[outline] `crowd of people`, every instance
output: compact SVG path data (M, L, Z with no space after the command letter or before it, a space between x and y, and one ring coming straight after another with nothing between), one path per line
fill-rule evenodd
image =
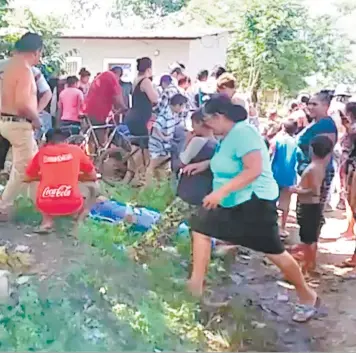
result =
M317 246L336 174L342 191L338 208L347 208L349 215L349 226L345 236L352 236L355 212L356 180L356 147L355 143L356 103L348 102L350 95L345 92L320 91L312 96L303 94L291 103L288 113L281 119L276 108L271 107L263 125L249 96L239 93L236 78L222 67L216 67L211 73L203 69L194 80L189 77L183 64L177 62L166 75L162 75L157 86L153 81L152 62L147 56L137 60L137 76L132 83L123 82L123 70L119 65L99 74L90 82L91 73L83 67L78 76L68 76L65 83L58 81L53 85L46 83L36 69L43 46L42 37L33 33L26 33L16 44L16 50L10 59L0 64L1 80L1 103L0 134L1 160L12 148L12 166L9 180L1 197L0 206L1 220L8 220L11 208L24 186L30 184L30 194L43 217L38 233L47 233L53 230L53 218L60 216L72 215L76 222L83 220L98 195L97 175L94 164L81 148L67 143L62 127L71 126L81 127L80 117L85 114L94 126L106 125L108 117L124 117L118 123L125 124L136 140L132 140L133 149L143 149L149 162L142 161L142 154L135 154L134 166L144 174L146 184L167 178L167 165L177 180L177 196L190 205L192 210L191 226L193 267L188 286L192 293L199 296L204 291L204 279L210 258L212 237L229 246L243 246L265 254L283 273L286 279L294 285L299 299L293 319L298 322L306 322L316 315L320 301L316 293L307 283L306 277L315 274ZM297 220L300 227L300 244L286 250L283 240L288 236L287 223L292 194L297 194ZM132 166L128 165L125 182L136 184L139 173L133 173ZM38 151L39 131L45 132L46 142ZM55 120L46 125L44 111L46 107ZM106 135L104 129L97 131L98 142L104 143ZM345 262L344 266L356 267L356 255ZM280 227L277 210L281 210Z

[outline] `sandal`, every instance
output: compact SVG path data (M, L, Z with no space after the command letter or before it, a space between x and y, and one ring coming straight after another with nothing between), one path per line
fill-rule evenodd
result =
M52 227L46 227L40 226L36 228L33 231L33 233L40 235L47 235L51 234L54 230L54 228Z
M302 304L297 304L295 308L295 313L292 319L294 321L300 323L305 323L309 321L314 318L318 313L320 306L320 301L319 297L318 297L314 306L310 305Z

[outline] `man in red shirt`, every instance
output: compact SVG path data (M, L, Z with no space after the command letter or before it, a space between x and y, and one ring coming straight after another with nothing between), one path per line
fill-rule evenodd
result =
M108 71L104 72L97 76L91 85L88 93L85 99L83 112L89 118L93 125L105 125L108 116L113 107L117 110L123 112L127 109L124 100L121 87L119 81L122 72L120 67L115 67ZM103 143L105 139L105 131L101 129L97 131L99 142Z
M78 220L83 220L93 203L95 203L98 189L96 185L96 173L94 165L81 149L80 147L73 145L64 142L66 137L59 128L47 132L47 144L42 147L29 164L26 171L26 182L38 180L40 184L36 183L36 206L43 216L43 220L41 225L38 230L38 233L47 233L53 230L53 217L73 215ZM79 180L84 180L88 183L79 183Z

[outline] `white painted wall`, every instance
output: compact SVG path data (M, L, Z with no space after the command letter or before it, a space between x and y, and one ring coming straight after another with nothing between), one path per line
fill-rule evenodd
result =
M147 56L153 60L153 74L159 76L164 73L167 73L169 65L177 61L182 62L186 64L188 74L194 79L199 70L204 69L212 69L216 64L225 65L228 45L228 34L224 33L218 35L208 36L195 40L167 40L109 39L75 39L63 38L59 40L61 53L66 53L76 48L75 60L81 59L81 66L85 67L94 75L98 72L104 71L103 65L107 60L112 58L123 59L134 62L136 67L136 59L140 57Z
M206 36L196 40L190 41L189 58L189 69L192 77L195 77L198 72L203 69L211 70L215 65L220 65L225 66L226 64L228 44L228 33L222 33L222 34L210 36Z
M104 61L111 58L119 58L123 59L134 60L136 66L136 58L147 56L151 58L153 62L153 69L154 75L158 75L168 70L169 65L178 60L187 63L189 58L189 40L133 40L111 39L71 39L63 38L59 40L61 53L65 53L76 48L77 52L75 56L82 58L82 66L85 67L94 75L98 72L103 72ZM155 52L160 54L155 57Z

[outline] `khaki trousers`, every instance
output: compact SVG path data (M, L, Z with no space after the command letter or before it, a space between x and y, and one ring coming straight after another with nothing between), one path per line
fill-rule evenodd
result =
M8 122L0 121L0 134L9 141L12 147L12 166L9 179L3 192L0 207L5 208L12 206L18 195L27 189L26 184L23 182L27 166L37 152L38 151L38 147L34 137L33 129L31 124L27 122Z

